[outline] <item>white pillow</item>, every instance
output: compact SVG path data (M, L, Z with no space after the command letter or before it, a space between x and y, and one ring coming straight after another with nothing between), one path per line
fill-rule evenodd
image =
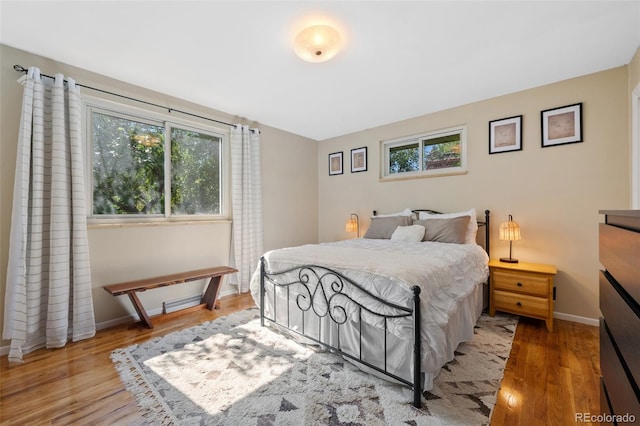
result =
M403 216L412 216L413 214L412 210L408 208L400 212L382 215L376 214L378 215L372 216L371 215L372 218L379 217L384 217Z
M436 219L440 219L453 218L463 216L470 216L470 218L465 236L465 244L476 244L476 236L478 229L477 219L476 214L475 208L470 209L470 210L462 212L439 214L431 214L427 212L419 212L419 220Z
M408 226L398 226L393 233L390 240L400 241L413 242L421 242L424 236L425 232L425 227L421 225L412 225Z

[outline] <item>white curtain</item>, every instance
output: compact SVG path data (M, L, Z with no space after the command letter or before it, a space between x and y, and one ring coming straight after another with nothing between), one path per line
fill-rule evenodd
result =
M239 293L248 292L250 279L263 252L262 192L260 158L260 132L256 129L251 129L247 126L236 125L231 129L232 183L232 208L233 224L232 253L235 257L235 266L239 271L236 278ZM233 278L229 281L233 282Z
M3 338L11 340L9 361L20 362L24 354L41 347L54 348L64 346L70 336L74 341L91 337L96 333L91 288L91 278L86 223L83 160L81 141L81 107L79 90L71 78L65 86L64 77L59 74L53 79L41 78L39 68L32 67L20 81L24 87L23 101L18 143L6 291Z

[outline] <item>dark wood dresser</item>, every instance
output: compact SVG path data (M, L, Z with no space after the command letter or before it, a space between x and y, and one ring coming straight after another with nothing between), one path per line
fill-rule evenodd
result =
M624 423L622 416L633 417L640 423L640 235L640 210L631 210L615 211L603 210L599 212L605 215L605 223L599 223L599 260L605 270L600 271L599 286L600 308L602 315L600 319L600 363L602 376L601 381L601 413L605 415L602 424Z

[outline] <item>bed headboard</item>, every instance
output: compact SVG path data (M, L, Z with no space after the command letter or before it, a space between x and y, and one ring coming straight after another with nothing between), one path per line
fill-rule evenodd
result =
M484 240L481 245L484 247L486 252L490 257L490 210L484 210L484 220L477 220L478 226L479 228L484 227ZM437 211L430 209L414 209L411 211L419 215L419 212L426 212L432 214L442 214L442 212ZM377 211L373 209L373 216L377 216Z

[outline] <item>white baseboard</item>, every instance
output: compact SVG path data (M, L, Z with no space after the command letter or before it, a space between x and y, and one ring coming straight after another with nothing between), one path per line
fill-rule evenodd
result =
M229 289L224 290L226 291L221 291L219 294L219 298L221 298L227 296L239 294L238 293L236 288L231 288Z
M96 331L101 330L120 325L126 323L139 320L139 316L135 315L129 315L110 320L102 322L96 323Z
M96 330L101 330L105 329L126 323L139 320L138 314L134 314L125 316L102 322L96 323ZM235 294L238 292L233 289L228 289L219 293L219 297L223 297ZM151 316L162 314L162 307L152 309L146 312ZM11 346L0 346L0 356L8 355Z
M585 317L562 313L558 312L554 312L554 318L584 324L599 327L599 319L596 319Z
M135 321L139 321L139 317L135 312L130 315L98 323L96 323L96 330L100 330L119 325L125 323ZM163 310L161 306L157 308L148 310L147 312L149 317L156 315L162 314ZM223 292L221 291L218 296L219 298L230 295L237 294L232 288Z

